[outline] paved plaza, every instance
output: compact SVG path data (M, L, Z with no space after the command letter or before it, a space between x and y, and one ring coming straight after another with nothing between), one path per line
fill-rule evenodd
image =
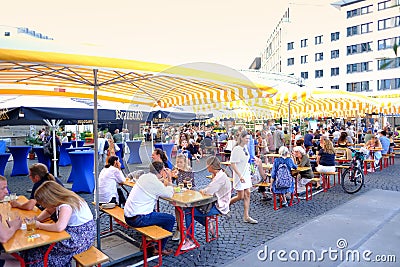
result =
M396 229L394 235L397 239L397 248L400 243L398 227L394 227L395 223L400 221L399 217L400 209L398 204L400 200L400 166L398 156L394 164L388 168L366 175L365 184L361 191L353 195L345 193L340 186L333 187L328 192L315 195L312 200L307 202L303 200L297 205L274 211L272 201L266 203L261 201L261 194L254 190L251 196L250 216L260 222L254 225L243 222L243 202L238 202L231 206L232 218L221 217L219 227L219 239L210 243L205 242L204 228L200 224L196 224L196 235L201 247L177 257L171 256L163 256L163 266L221 266L226 264L230 266L280 266L275 262L261 261L257 260L257 252L267 244L272 248L279 249L291 242L303 244L298 247L309 250L308 245L312 246L323 243L329 238L330 246L336 245L331 239L350 238L353 231L359 231L359 241L357 245L365 249L377 248L377 244L384 244L388 229ZM27 176L20 176L10 177L12 166L11 160L7 165L4 175L8 178L10 190L20 195L30 196L27 190L33 185ZM204 158L197 162L193 161L193 167L195 171L196 189L204 187L209 181ZM151 143L141 146L140 153L143 164L126 165L125 173L138 169L146 169L150 161ZM354 227L353 221L361 218L370 218L372 226L368 227L363 220L363 227ZM71 166L60 168L61 179L65 182L68 178ZM135 258L120 263L113 266L130 266L141 259ZM303 266L337 266L341 263L330 262L326 264L315 263ZM161 203L161 210L172 213L174 208L165 203ZM381 228L386 232L386 236L382 234L376 238L367 231L379 232ZM93 200L93 194L80 194L90 204ZM120 229L139 240L140 236L134 231ZM176 249L178 243L170 240L166 247ZM392 264L378 264L374 263L373 266L396 266ZM109 220L103 219L102 228L107 226ZM347 219L348 224L340 223L343 218ZM320 222L319 228L312 225L316 222ZM295 237L300 234L304 234L304 239ZM30 160L29 165L37 161ZM360 205L367 201L369 205ZM400 261L400 253L396 260ZM157 264L151 261L151 266ZM350 266L344 263L340 266ZM390 212L391 216L383 211ZM308 223L310 227L304 228ZM336 237L335 233L341 234ZM326 234L331 231L331 235Z

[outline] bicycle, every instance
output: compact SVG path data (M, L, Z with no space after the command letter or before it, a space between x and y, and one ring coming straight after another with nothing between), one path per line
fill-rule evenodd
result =
M351 149L353 156L352 160L351 160L349 168L344 171L341 178L341 184L344 191L350 194L356 193L357 192L361 189L364 184L364 174L362 170L363 163L364 157L364 153Z

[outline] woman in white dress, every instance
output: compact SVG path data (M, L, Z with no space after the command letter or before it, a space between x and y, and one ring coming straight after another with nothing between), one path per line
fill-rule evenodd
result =
M238 137L237 144L232 150L230 159L232 172L233 172L233 188L237 191L237 195L231 199L230 203L231 205L240 200L243 200L244 206L244 216L243 218L244 222L255 224L259 222L249 216L250 200L250 189L252 185L251 178L249 159L250 159L250 155L247 147L250 140L250 135L245 131L240 132Z

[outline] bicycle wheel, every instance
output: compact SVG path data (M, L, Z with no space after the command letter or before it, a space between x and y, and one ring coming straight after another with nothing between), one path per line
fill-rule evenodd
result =
M364 175L361 169L357 167L356 167L352 169L346 169L343 173L341 179L342 189L343 187L344 191L350 194L356 193L360 190L364 183Z

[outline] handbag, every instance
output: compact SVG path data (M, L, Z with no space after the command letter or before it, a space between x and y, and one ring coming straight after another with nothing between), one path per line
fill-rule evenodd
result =
M196 208L203 214L208 214L214 205L215 205L216 201L212 202L211 202L207 204L199 206Z

